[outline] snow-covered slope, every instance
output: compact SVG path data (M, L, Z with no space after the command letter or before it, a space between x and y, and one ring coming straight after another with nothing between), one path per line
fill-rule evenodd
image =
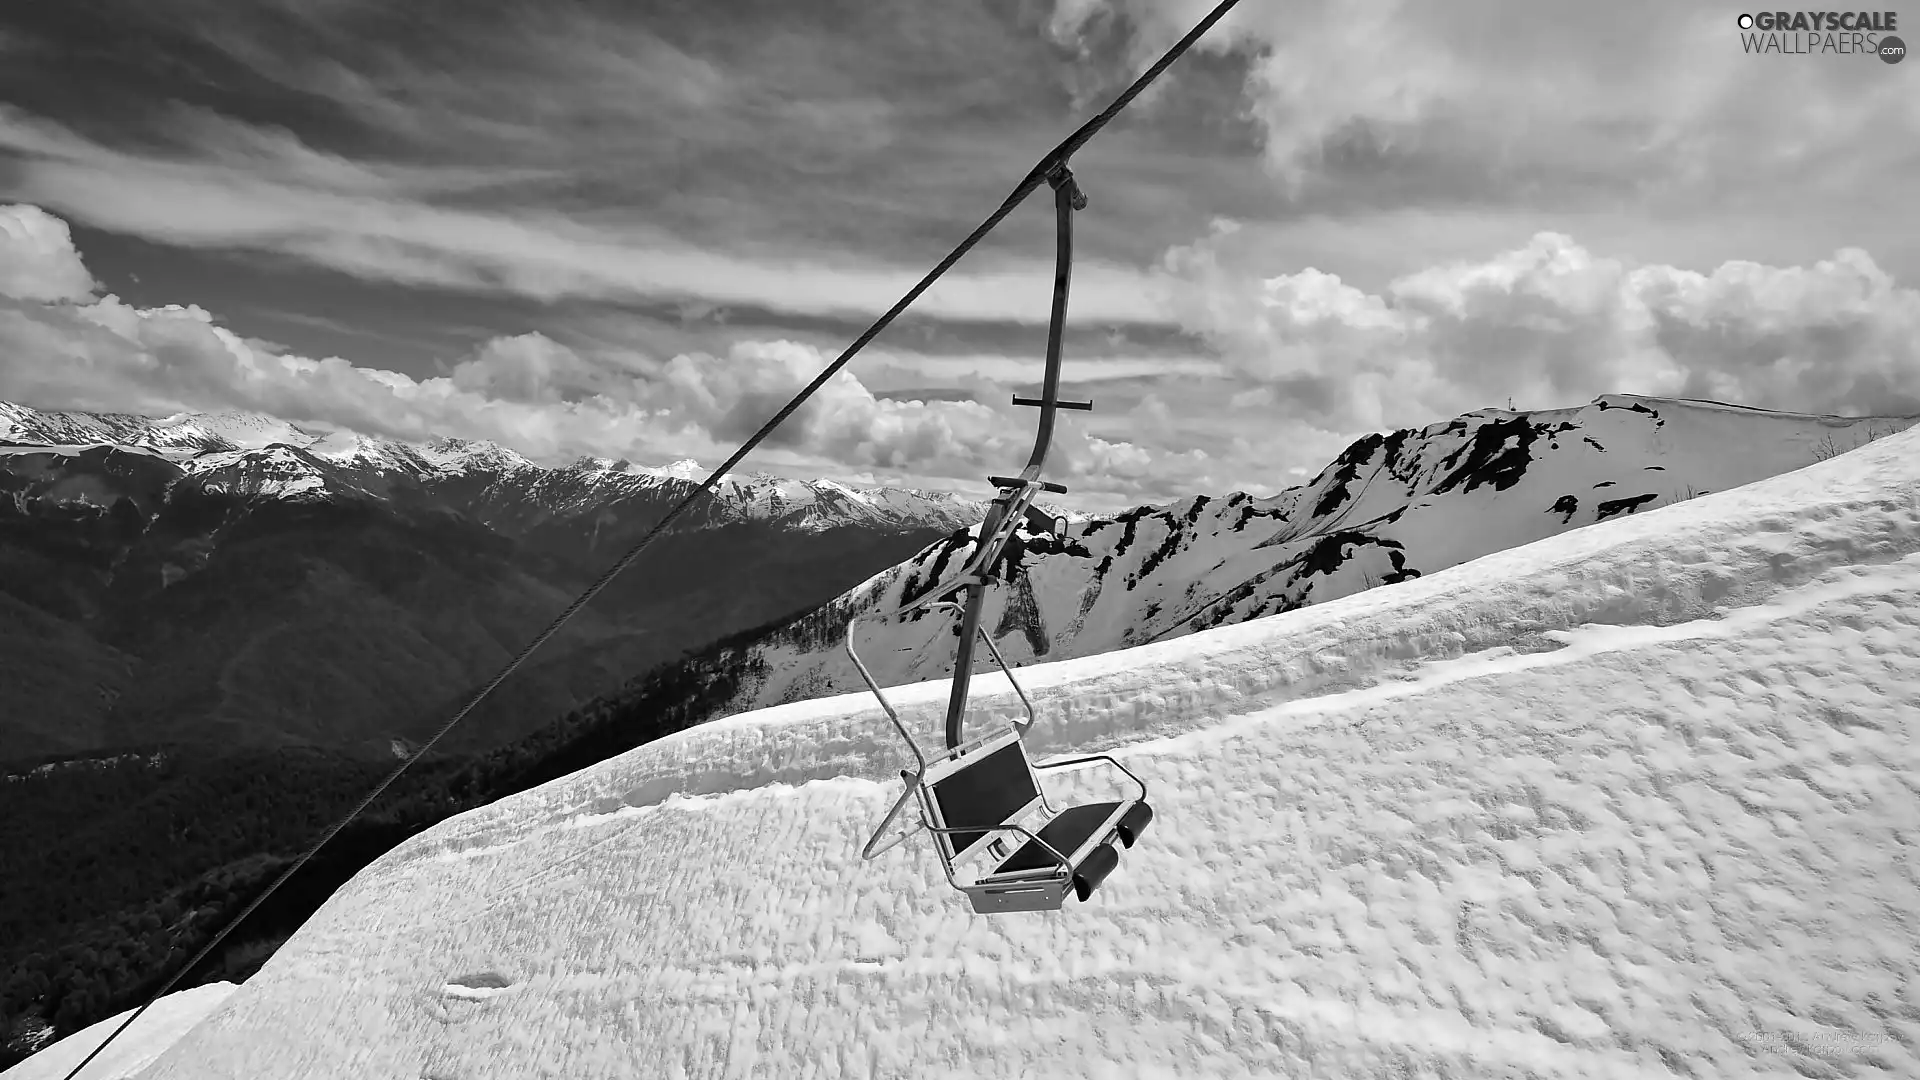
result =
M896 793L903 755L876 706L859 696L800 702L694 728L420 833L351 880L250 980L139 1076L143 1079L375 1077L1410 1077L1920 1076L1920 872L1907 856L1920 822L1920 432L1906 432L1777 478L1555 536L1385 589L1151 645L1027 669L1036 752L1108 747L1151 785L1159 817L1092 901L1049 914L979 917L947 886L922 839L865 864L858 849ZM936 681L896 693L907 722L936 730L946 687ZM1017 703L1001 678L981 678L974 730L1014 715ZM7 1079L56 1075L32 1058Z
M1407 581L1492 552L1787 472L1915 424L1915 418L1845 418L1781 413L1696 401L1609 394L1584 407L1520 413L1489 409L1435 425L1363 437L1306 484L1267 498L1198 496L1073 525L1064 542L1022 533L1028 546L1002 569L1023 571L989 592L982 620L1011 663L1091 655L1332 600L1379 585ZM976 534L972 531L933 545L906 563L861 585L818 614L746 647L728 661L756 670L734 711L859 688L836 631L853 611L891 610L957 572L972 552ZM885 685L950 675L953 618L940 614L865 631L874 675Z
M136 1075L176 1041L181 1031L195 1025L230 996L237 984L215 981L171 994L155 1003L90 1062L77 1080L123 1080ZM31 1068L35 1074L62 1078L111 1036L136 1010L131 1009L94 1024L47 1048L16 1069L0 1075L11 1076Z
M200 452L190 462L187 474L199 489L208 493L293 500L312 499L335 499L347 496L378 497L368 486L368 478L337 466L309 452L284 445L274 445L262 449ZM384 488L376 479L372 486Z
M241 412L182 414L164 417L44 411L0 401L0 442L72 446L107 445L158 452L177 460L190 476L214 471L223 490L300 499L388 496L396 479L431 491L458 490L477 497L488 525L531 527L553 521L569 529L595 531L610 523L593 519L607 512L643 517L683 498L707 476L697 462L687 459L654 469L621 460L587 457L557 469L545 469L512 450L490 442L440 438L417 444L366 436L346 430L311 430L266 416ZM754 474L724 478L712 503L690 523L702 526L746 521L769 522L788 529L816 532L836 528L961 528L983 516L984 503L948 493L886 487L854 488L829 480L806 481Z
M0 400L0 441L82 446L118 443L132 444L133 440L154 426L155 418L124 414L44 411Z
M236 411L213 413L182 413L161 417L102 413L45 411L0 400L0 441L31 442L73 445L119 445L189 455L208 450L260 449L277 443L303 447L319 438L320 434L268 416Z

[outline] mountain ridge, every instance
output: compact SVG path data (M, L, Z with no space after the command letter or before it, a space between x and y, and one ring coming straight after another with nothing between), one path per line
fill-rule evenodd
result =
M418 740L625 550L691 494L697 500L646 561L616 581L465 725L458 741L470 749L537 727L615 684L735 631L810 608L984 512L959 496L758 477L731 479L707 495L670 465L665 476L593 458L549 470L500 445L442 438L412 445L345 432L318 433L251 414L97 415L0 403L0 598L15 616L0 627L0 678L31 693L3 727L10 755L101 749L123 741L354 743L380 753Z
M1063 538L1020 530L990 590L980 620L1011 665L1076 658L1280 613L1429 573L1586 525L1639 513L1791 471L1913 425L1920 417L1841 417L1758 409L1713 401L1607 393L1582 406L1540 410L1481 409L1438 423L1359 437L1310 480L1267 497L1195 495L1072 524ZM957 531L813 611L699 661L714 666L736 664L754 673L718 716L862 688L836 630L853 615L899 607L947 578L972 555L976 527ZM862 654L883 687L949 676L954 620L921 614L902 626L868 631ZM991 657L980 656L977 671L991 670Z
M257 413L175 413L164 417L42 409L0 400L0 445L36 445L65 451L108 445L131 451L145 450L176 461L187 475L214 470L243 473L249 465L260 474L252 480L264 494L328 491L328 479L345 486L344 495L366 486L361 473L379 477L388 484L404 476L432 490L478 476L544 489L555 513L579 512L588 505L634 496L683 498L697 489L706 472L691 458L656 468L637 466L626 460L586 455L556 467L543 466L499 443L442 436L418 442L368 436L346 429L312 430ZM948 492L889 486L858 487L831 480L800 480L758 472L726 475L717 482L705 521L786 518L786 527L825 529L851 524L915 525L928 520L954 524L978 519L985 501ZM343 481L329 469L345 470L351 475Z

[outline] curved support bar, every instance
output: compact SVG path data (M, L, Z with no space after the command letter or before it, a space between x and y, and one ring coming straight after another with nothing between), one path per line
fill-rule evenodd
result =
M912 835L912 831L902 832L886 843L881 843L882 838L916 792L920 778L917 774L907 784L901 795L887 813L882 822L863 847L862 860L871 860L900 844Z
M850 618L845 634L845 650L860 676L877 699L897 730L908 744L918 764L917 773L924 773L927 763L923 753L902 724L898 714L881 689L860 657L854 645L854 634L858 625L872 617L863 615Z
M1031 701L1024 692L990 635L983 629L976 628L980 639L985 643L991 655L1008 679L1020 700L1027 718L1025 724L1015 721L1014 725L1023 736L1036 722L1037 716ZM958 613L963 613L963 609L955 602L947 601L931 605L930 608L949 607Z
M1027 717L1025 724L1014 724L1023 736L1037 720L1033 705L1002 656L991 636L983 629L979 629L979 636L986 644L991 655L1005 674L1020 700Z
M859 656L854 644L855 630L869 617L857 615L849 620L845 635L845 649L859 674L880 704L914 756L917 767L907 780L905 789L862 849L863 859L871 860L905 840L905 835L882 845L881 839L918 789L927 767L925 756L902 723L897 712L884 694Z

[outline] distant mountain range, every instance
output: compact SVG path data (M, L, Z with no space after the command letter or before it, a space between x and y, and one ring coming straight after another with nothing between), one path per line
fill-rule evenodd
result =
M1200 495L1074 524L1063 538L1020 533L1024 549L1003 565L1003 581L989 592L982 621L1009 662L1017 665L1097 654L1279 613L1424 575L1610 518L1639 513L1793 470L1913 425L1920 417L1814 417L1699 401L1613 394L1576 408L1527 412L1482 409L1439 424L1361 437L1308 482L1270 497ZM978 541L972 529L934 543L911 559L864 582L824 607L750 639L734 639L682 664L701 678L739 688L711 710L708 718L864 688L842 650L841 634L851 614L894 609L959 571ZM862 632L863 656L883 686L950 676L956 619L936 612L899 625L871 624ZM614 714L651 692L643 680L607 707ZM980 649L977 671L991 670L992 660Z
M405 496L413 484L434 495L471 499L506 522L589 522L587 547L594 546L593 532L616 533L618 522L605 517L608 506L635 499L648 508L662 495L677 500L699 485L708 472L690 459L657 468L639 467L626 460L584 457L560 469L545 469L512 450L491 442L441 438L422 444L368 437L350 432L310 430L266 416L241 412L179 414L166 417L44 411L0 401L0 444L72 451L104 445L172 460L208 490L285 499L393 498ZM788 529L821 531L846 526L894 528L975 521L985 504L948 493L893 487L856 488L825 479L808 481L756 474L724 477L709 502L680 520L679 528L764 520Z
M266 745L296 743L396 752L429 731L706 475L691 461L654 469L593 457L548 470L497 444L441 438L421 445L306 429L264 416L236 413L148 416L43 411L0 401L0 680L11 688L0 723L6 758L173 741ZM460 729L457 743L469 749L515 736L643 671L724 636L806 610L984 514L984 504L950 494L752 475L726 478Z

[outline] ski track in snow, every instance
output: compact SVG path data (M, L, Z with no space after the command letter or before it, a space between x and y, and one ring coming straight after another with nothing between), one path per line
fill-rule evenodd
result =
M1020 672L1040 713L1035 752L1109 747L1150 784L1157 819L1092 901L1044 915L976 916L945 882L923 836L869 863L857 851L895 796L904 751L869 698L803 702L711 723L434 827L377 861L331 899L258 974L141 1075L146 1080L228 1077L1198 1077L1920 1076L1920 745L1920 432L1906 433L1799 472L1510 550L1434 575L1270 619ZM888 692L916 730L936 730L947 686L932 682ZM1016 715L1004 678L979 678L975 724Z

